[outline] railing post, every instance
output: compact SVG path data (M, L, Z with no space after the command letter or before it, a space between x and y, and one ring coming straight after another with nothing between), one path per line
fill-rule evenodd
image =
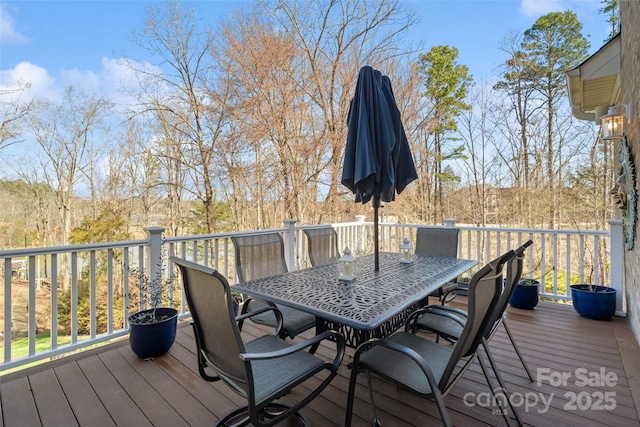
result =
M285 253L285 259L289 272L297 269L294 256L295 252L295 224L297 223L297 219L285 219L284 224L288 231L286 232L284 237Z
M147 276L151 283L161 287L163 265L164 261L162 258L162 249L163 245L162 234L165 230L165 228L158 226L151 226L143 229L146 233L149 244L149 248L146 261Z
M4 323L3 327L4 335L4 355L3 362L6 363L11 361L12 351L11 353L12 341L12 331L11 327L12 321L12 273L11 262L12 258L10 256L4 259L4 299L3 303L4 307Z
M624 251L625 243L624 241L622 220L618 219L607 220L610 226L610 287L616 289L616 316L626 317L626 305L624 275Z
M353 249L356 254L360 254L364 253L364 249L366 240L366 228L365 223L366 215L356 215L356 220L359 224L356 231L356 247ZM374 243L377 244L377 242ZM359 234L359 239L358 237Z
M444 222L446 228L453 228L455 227L456 219L454 218L446 218L442 221Z
M456 219L454 218L446 218L442 220L444 221L445 228L453 228L455 227ZM458 256L459 256L461 249L460 239L462 238L461 234L459 232L458 241L458 247L457 252Z

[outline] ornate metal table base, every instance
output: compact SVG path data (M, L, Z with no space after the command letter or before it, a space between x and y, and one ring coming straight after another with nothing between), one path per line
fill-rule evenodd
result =
M317 327L318 332L328 330L335 330L339 332L344 336L346 345L355 348L369 339L374 338L384 338L389 336L402 327L411 313L421 307L422 303L415 303L388 320L378 327L374 329L363 330L354 328L340 323L317 318L318 323Z

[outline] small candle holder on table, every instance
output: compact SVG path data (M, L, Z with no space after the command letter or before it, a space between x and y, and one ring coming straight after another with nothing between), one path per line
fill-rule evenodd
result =
M338 261L338 266L339 280L344 281L353 281L356 277L356 273L355 262L356 258L352 255L350 249L346 247L343 254Z

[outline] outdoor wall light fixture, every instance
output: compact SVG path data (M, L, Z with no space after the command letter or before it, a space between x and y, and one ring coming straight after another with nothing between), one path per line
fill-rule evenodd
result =
M356 273L355 261L356 259L351 253L349 247L345 248L343 256L341 256L338 262L338 266L339 280L348 281L353 281L356 277L355 273Z
M602 140L609 140L618 139L624 136L625 132L624 133L625 118L630 122L633 116L633 106L632 102L627 103L623 103L610 106L607 114L601 117ZM624 108L624 112L619 112L619 108Z

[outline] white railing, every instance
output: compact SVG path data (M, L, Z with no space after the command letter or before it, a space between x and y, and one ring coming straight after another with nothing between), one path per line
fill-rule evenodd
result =
M297 226L295 220L285 220L283 229L163 238L161 227L148 227L146 240L0 251L0 277L4 277L4 291L0 296L2 318L0 330L3 334L0 372L118 339L128 334L127 316L142 307L129 297L140 284L140 275L150 278L161 277L178 286L180 280L173 280L174 269L165 262L168 256L175 255L218 269L232 283L236 283L231 235L280 232L285 242L286 261L290 270L308 267L307 244L303 229L319 226ZM622 303L622 234L620 221L611 221L610 230L598 231L488 228L456 225L454 220L446 220L444 226L461 228L459 257L477 259L480 266L509 249L514 248L531 238L534 242L525 259L524 277L540 279L541 297L559 301L570 301L569 285L578 282L611 285L619 289L618 314L624 315ZM338 234L340 252L347 246L357 255L373 252L373 223L365 222L363 217L358 217L356 222L332 224ZM415 229L423 225L379 223L379 251L396 252L405 236L415 244ZM189 315L182 292L176 287L170 297L182 318Z

